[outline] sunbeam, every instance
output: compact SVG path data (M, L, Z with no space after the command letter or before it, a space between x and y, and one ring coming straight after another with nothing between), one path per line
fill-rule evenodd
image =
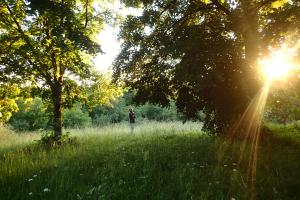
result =
M247 195L250 199L255 199L255 194L256 176L259 141L260 140L261 130L264 114L264 112L270 90L273 83L274 82L287 80L289 76L296 74L299 67L295 61L300 45L300 41L297 41L293 47L289 47L285 44L279 49L271 51L270 56L258 60L258 69L264 78L264 82L263 86L256 96L252 100L244 112L234 124L229 131L231 134L230 142L225 142L223 146L220 147L218 155L220 164L222 164L227 157L235 158L238 165L247 159L247 173L240 179L245 180L244 186L250 189ZM237 150L233 148L234 143L239 137L239 143L242 139L244 145Z

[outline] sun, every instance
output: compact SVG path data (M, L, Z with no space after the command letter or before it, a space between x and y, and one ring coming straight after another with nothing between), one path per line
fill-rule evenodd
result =
M263 59L261 59L259 63L260 63L262 73L265 78L269 80L282 80L288 77L290 74L293 68L292 69L293 64L291 58L292 57L289 53L289 51L285 48L283 48L278 50L271 53L270 57Z
M260 61L263 65L262 71L265 78L270 79L275 79L277 80L287 78L291 71L291 66L289 62L279 57L277 58L272 58Z

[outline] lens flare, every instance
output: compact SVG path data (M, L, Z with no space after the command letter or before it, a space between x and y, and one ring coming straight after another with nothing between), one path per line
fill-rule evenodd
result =
M287 78L291 70L290 64L284 60L283 60L280 58L271 58L273 59L265 60L261 61L264 67L263 68L263 72L264 76L268 79L282 79Z
M293 48L287 48L289 47L283 45L280 49L271 51L271 53L269 57L262 59L259 60L259 65L260 63L262 73L265 78L271 80L282 80L288 77L293 69L294 64L293 61L294 55L295 53Z
M219 167L230 158L235 161L238 165L247 165L247 172L242 173L240 174L242 186L249 188L249 193L245 195L250 199L255 199L256 191L257 168L259 151L259 144L261 135L261 131L266 105L270 90L272 89L272 85L278 81L287 80L294 74L295 76L300 70L299 61L296 59L299 58L300 40L293 42L293 45L283 45L277 50L270 48L270 54L269 56L259 60L258 65L260 72L264 78L264 84L257 94L250 102L244 112L233 121L228 131L230 137L219 148L218 155ZM234 148L236 142L239 144L244 144L236 148ZM236 178L235 174L232 174L232 177ZM290 42L285 44L291 44Z

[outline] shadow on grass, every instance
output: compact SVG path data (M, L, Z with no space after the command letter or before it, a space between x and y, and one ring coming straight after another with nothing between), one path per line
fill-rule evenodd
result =
M1 164L1 171L8 173L1 176L0 191L1 199L146 199L247 199L248 188L245 182L247 167L247 151L243 152L243 159L239 160L240 156L237 152L242 144L236 142L230 145L231 151L223 152L221 162L219 158L219 149L225 143L230 143L226 139L194 133L192 134L164 134L95 136L85 140L81 140L78 146L68 146L55 150L46 151L42 150L28 151L23 150L12 152ZM256 192L255 199L298 199L300 192L295 188L300 188L299 156L300 152L297 145L292 145L289 140L282 140L264 130L259 148L257 170ZM43 192L47 187L50 191ZM10 172L8 167L13 167Z

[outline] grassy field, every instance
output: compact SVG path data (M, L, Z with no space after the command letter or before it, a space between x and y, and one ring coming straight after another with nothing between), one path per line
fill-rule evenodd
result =
M258 150L257 171L252 183L249 181L249 160L250 154L249 147L242 141L233 142L229 139L208 135L201 132L201 124L196 123L164 122L166 123L148 122L137 126L134 134L130 134L130 128L126 123L102 128L92 128L68 130L77 139L77 143L52 150L46 150L35 145L36 141L41 135L37 133L27 133L17 134L2 128L0 134L0 200L29 199L129 199L194 199L287 199L300 199L300 132L295 126L289 129L270 125L272 133L263 134ZM286 134L293 130L293 134Z

